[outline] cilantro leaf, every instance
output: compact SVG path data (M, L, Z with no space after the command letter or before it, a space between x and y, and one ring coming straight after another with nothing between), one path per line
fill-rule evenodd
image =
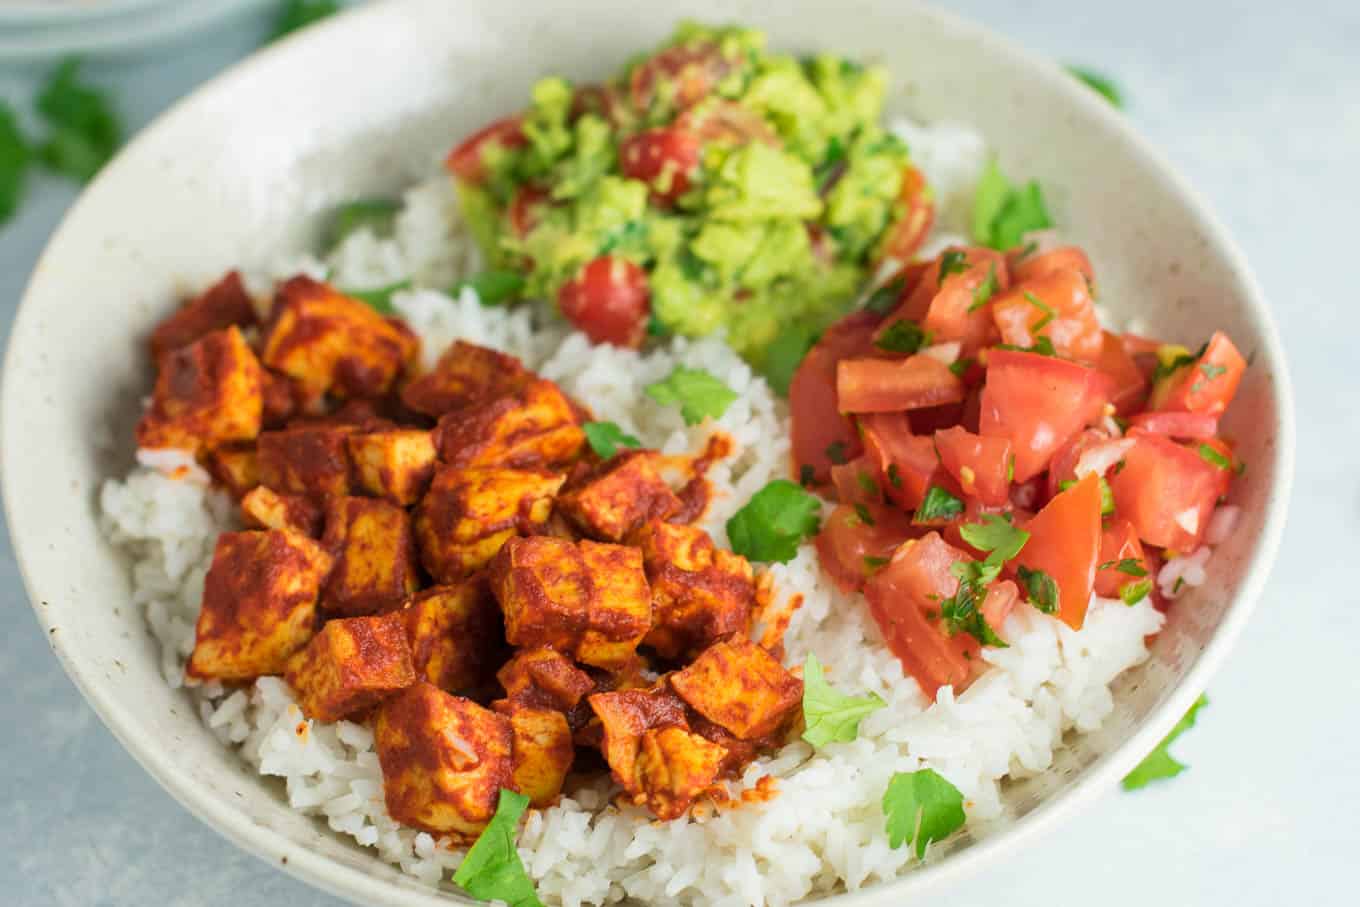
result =
M907 354L914 354L923 346L928 344L931 336L917 324L909 319L900 319L888 326L873 343L877 348L889 352Z
M1080 65L1070 64L1065 67L1069 73L1106 99L1113 106L1118 109L1123 109L1125 105L1121 91L1115 83L1108 77L1092 69Z
M997 289L996 269L995 262L989 262L987 276L973 292L973 301L967 309L970 314L989 302Z
M946 779L932 769L928 768L909 773L899 772L894 774L883 797L882 808L887 818L887 827L890 847L897 848L906 842L913 843L918 860L923 858L930 843L944 839L963 826L966 820L962 793Z
M1024 291L1024 298L1033 306L1039 309L1044 315L1038 322L1031 326L1031 331L1036 332L1041 330L1054 320L1057 312L1030 291Z
M1227 470L1232 470L1232 462L1216 449L1207 443L1201 443L1198 447L1198 453L1201 458L1220 469Z
M334 0L288 0L280 7L272 32L267 40L271 42L338 12L341 4Z
M899 276L872 291L862 308L880 315L886 315L895 309L905 287L905 277Z
M978 550L990 552L989 560L995 558L997 563L1012 559L1018 554L1030 538L1029 533L1016 527L1004 517L998 514L985 514L981 523L965 523L960 528L960 533L965 541Z
M857 502L852 506L860 523L873 527L875 524L875 520L865 503Z
M963 502L944 489L938 486L931 486L927 491L921 504L915 513L914 521L920 523L946 521L962 513L964 508Z
M1226 366L1209 363L1201 363L1199 366L1200 371L1204 374L1207 380L1213 380L1226 372Z
M1133 577L1145 577L1148 571L1142 567L1141 562L1136 558L1125 558L1117 561L1113 560L1102 563L1098 566L1098 570L1112 569Z
M955 562L950 569L961 579L956 594L942 601L940 613L952 635L963 632L973 636L980 644L1000 648L1007 648L1008 644L997 635L986 619L981 610L987 594L986 584L995 580L999 574L1000 565L983 562Z
M661 405L679 407L686 425L698 425L706 418L720 418L739 395L720 380L705 370L678 366L667 378L649 385L645 389L648 396Z
M820 524L820 500L790 480L776 479L767 484L727 521L726 527L732 550L754 561L783 563L793 559L803 539L816 533Z
M801 464L799 474L799 484L804 487L809 487L815 483L816 470L811 464Z
M29 144L19 127L16 116L8 104L0 100L0 224L7 222L16 212L23 195L28 169L33 155Z
M401 209L401 203L391 199L371 198L351 201L337 207L331 217L331 221L327 234L327 244L332 248L338 245L353 233L365 228L371 229L379 237L390 236L396 216Z
M1055 614L1059 611L1060 591L1054 579L1046 572L1021 565L1017 570L1017 577L1025 589L1027 598L1034 607L1046 614Z
M835 441L827 446L825 453L828 460L834 465L843 465L848 462L845 443L842 441Z
M987 165L976 189L971 227L974 240L993 249L1006 250L1019 246L1025 233L1053 226L1041 189L1035 180L1021 186L1013 186L1001 171L994 158Z
M636 448L641 446L641 442L635 437L625 433L616 423L608 421L585 423L582 428L588 442L596 454L604 459L612 458L618 451L619 446Z
M967 358L961 358L949 365L949 371L957 377L963 377L974 364L974 360Z
M864 555L863 560L865 567L872 571L880 569L890 563L891 559L887 557L881 557L869 555Z
M529 804L529 797L503 788L500 792L496 813L466 855L453 877L453 882L478 899L503 901L511 907L542 907L516 850L516 836L519 819Z
M522 275L515 271L491 269L480 273L458 283L450 291L450 295L456 298L465 289L472 289L476 294L480 303L484 306L495 306L513 299L524 289L525 281Z
M1130 791L1140 789L1153 781L1175 777L1188 767L1172 757L1168 751L1169 745L1188 729L1194 726L1199 710L1208 704L1206 695L1201 695L1162 741L1122 781L1123 788Z
M885 701L875 693L864 697L851 697L838 692L826 682L822 667L815 655L808 653L803 672L804 691L802 704L806 728L801 738L818 749L830 742L848 742L856 739L861 720L873 712L886 706Z
M782 329L766 349L762 371L771 387L782 396L787 396L792 379L800 364L819 338L820 332L802 324L791 324Z
M397 292L408 290L413 286L409 280L404 280L383 287L368 289L343 289L342 294L362 302L381 314L387 316L397 315L397 313L391 302L391 297Z
M947 250L941 254L937 286L941 286L946 279L953 274L965 273L968 269L967 252L960 250Z
M37 150L39 160L52 171L86 182L92 178L113 155L121 142L122 127L109 101L103 92L79 81L80 60L71 57L59 65L39 94L36 103L37 111L51 131Z
M1150 594L1152 587L1152 582L1149 578L1139 581L1126 584L1120 587L1119 596L1124 603L1129 606L1136 605Z

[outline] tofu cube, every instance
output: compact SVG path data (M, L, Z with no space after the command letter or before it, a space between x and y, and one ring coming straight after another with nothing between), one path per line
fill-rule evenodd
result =
M565 712L576 708L583 698L595 689L595 681L568 658L550 647L519 649L512 659L504 664L496 675L510 702L538 708L549 708Z
M335 557L335 563L322 595L322 606L327 612L348 616L374 614L399 608L419 587L414 540L409 515L401 508L383 500L357 497L336 497L327 502L323 544Z
M588 664L608 670L624 670L636 659L635 648L650 626L651 602L638 550L584 541L576 545L564 539L537 536L509 540L490 565L491 583L505 617L507 640L515 646L548 646Z
M679 696L694 710L744 741L772 735L790 717L802 699L802 683L764 649L739 635L709 646L692 664L670 676L670 684Z
M292 659L285 676L297 694L298 701L306 717L325 722L333 722L364 711L415 683L416 677L402 619L396 614L332 620L326 623L306 647Z
M214 450L207 456L207 467L212 476L225 487L236 498L240 498L259 485L260 481L258 454L254 443L225 445Z
M262 426L262 371L256 358L236 326L209 334L162 357L158 364L159 371L150 406L135 429L139 448L174 448L198 454L232 442L255 440Z
M507 652L500 611L484 577L476 577L456 586L436 586L418 593L400 613L403 618L416 672L426 681L449 692L471 691L488 682Z
M665 481L660 472L661 456L653 451L632 451L619 454L607 462L593 475L579 483L574 483L559 497L558 508L589 536L598 540L618 542L645 522L654 519L663 520L681 508L681 501Z
M418 354L419 342L402 324L386 319L364 303L346 296L325 284L300 275L279 286L263 340L262 359L266 365L296 379L309 399L316 399L328 393L336 397L381 397L391 391L407 364Z
M429 489L415 511L415 530L422 562L427 572L439 583L456 584L485 566L509 539L518 534L536 532L551 514L553 497L564 481L564 476L546 471L499 468L468 468L442 467L437 471Z
M534 380L518 392L449 412L440 419L435 431L436 444L441 461L458 466L554 467L568 464L580 454L586 440L573 405L554 383L546 380Z
M352 471L346 437L355 430L353 426L311 423L261 433L257 442L261 484L283 494L307 495L321 502L331 497L351 494L355 490L352 480Z
M616 781L631 797L638 798L643 793L636 769L643 735L649 730L670 727L688 730L684 704L673 691L662 685L648 690L630 690L596 693L588 696L588 703L600 722L603 734L601 750Z
M229 272L215 284L190 300L156 327L151 336L150 343L152 358L158 361L167 353L188 345L206 335L232 326L247 327L255 324L257 320L255 308L238 271Z
M246 531L222 533L218 538L213 560L205 580L202 604L197 623L195 645L186 669L188 676L206 680L249 681L262 675L283 674L290 657L308 643L315 633L317 597L331 565L331 558L314 540L286 531Z
M379 707L375 728L375 744L383 776L386 807L393 820L437 836L449 834L463 841L474 840L495 814L500 790L513 784L513 735L510 720L467 699L449 694L427 683L418 682Z
M512 735L512 777L515 790L529 797L534 808L545 808L553 804L560 794L566 777L573 761L575 749L566 716L559 711L506 704L504 712L510 719Z
M401 397L404 404L413 411L437 418L448 412L517 392L535 378L516 357L457 339L441 356L433 370L410 381L402 390Z
M649 809L662 821L679 818L687 812L699 796L714 783L727 755L726 748L678 726L645 731L635 766L637 783Z
M295 379L266 367L263 371L263 424L266 429L274 429L284 427L288 421L297 415L307 401L307 393Z
M643 642L665 658L674 659L697 654L717 640L734 633L743 633L748 629L755 600L754 572L745 558L717 547L703 529L651 520L628 538L641 549L652 594L655 624Z
M281 495L266 486L258 486L244 496L240 502L241 512L246 523L254 528L288 530L313 538L320 537L323 524L323 511L312 499L299 495Z
M409 506L417 502L425 493L434 474L436 458L435 446L430 432L422 429L388 429L376 431L353 433L347 439L349 457L354 469L354 478L360 488L368 494L386 499L400 506Z

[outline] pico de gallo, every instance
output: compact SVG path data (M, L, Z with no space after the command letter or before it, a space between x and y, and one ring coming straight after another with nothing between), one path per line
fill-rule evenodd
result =
M824 52L805 58L767 52L763 33L752 29L684 24L655 51L641 55L605 84L575 85L555 76L536 83L528 109L486 126L457 144L445 165L456 180L462 211L491 268L519 278L518 297L554 301L559 312L596 342L637 348L651 335L704 336L722 329L729 344L782 387L814 334L846 312L884 259L909 261L931 227L934 207L923 176L912 164L905 144L879 123L887 84L886 70Z
M999 630L1014 607L1034 607L1080 629L1093 593L1135 604L1148 597L1163 605L1154 577L1167 557L1196 550L1242 465L1218 427L1248 363L1221 331L1196 351L1102 328L1095 314L1095 274L1086 253L1073 245L1044 251L959 246L905 268L879 304L850 314L828 329L798 367L790 387L794 460L803 485L824 491L838 502L815 540L821 563L843 590L861 590L890 648L930 697L946 683L958 688L976 674L981 647L1006 645Z

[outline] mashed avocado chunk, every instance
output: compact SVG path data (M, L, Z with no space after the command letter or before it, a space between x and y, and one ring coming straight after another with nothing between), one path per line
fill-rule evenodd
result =
M910 165L907 147L879 125L887 82L885 70L825 53L804 59L767 52L763 33L749 29L687 23L654 51L638 56L607 84L574 86L555 76L536 83L527 110L472 137L450 156L465 217L491 267L522 269L525 298L555 299L571 283L574 321L588 333L591 304L609 309L611 287L580 284L586 264L605 255L635 264L647 278L647 309L629 316L648 319L651 334L674 333L697 337L723 330L729 343L757 367L764 366L766 350L783 329L795 327L809 336L842 314L853 302L874 266L884 235L902 214L903 177Z

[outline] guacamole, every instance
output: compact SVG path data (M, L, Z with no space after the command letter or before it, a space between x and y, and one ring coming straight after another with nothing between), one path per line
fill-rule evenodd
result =
M707 335L722 327L731 346L759 368L781 330L807 337L846 311L883 253L886 233L901 218L909 149L879 124L886 85L886 71L827 53L803 58L768 52L762 32L744 28L684 24L657 50L636 58L607 84L576 86L554 76L535 84L527 111L487 127L454 150L447 165L458 179L463 213L492 268L521 272L524 298L557 300L564 313L595 339L635 345L647 334ZM611 267L585 267L604 256Z

